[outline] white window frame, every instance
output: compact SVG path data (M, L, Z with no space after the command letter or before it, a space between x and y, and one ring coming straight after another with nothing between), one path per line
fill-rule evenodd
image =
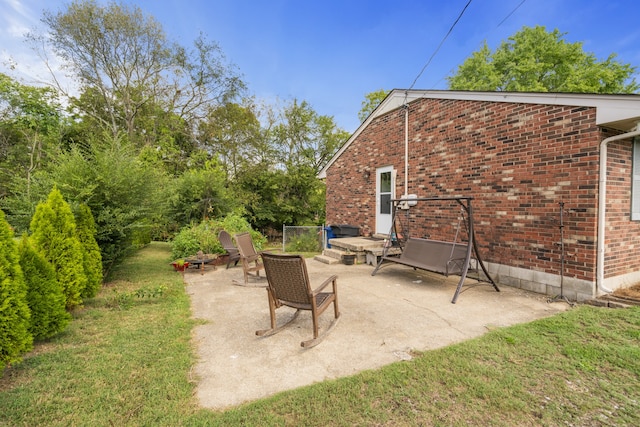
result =
M636 136L633 140L632 149L632 173L631 196L631 221L640 221L640 138Z

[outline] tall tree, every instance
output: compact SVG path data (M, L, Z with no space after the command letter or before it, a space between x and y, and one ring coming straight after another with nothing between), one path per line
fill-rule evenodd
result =
M208 218L217 218L222 217L231 212L236 203L227 191L224 171L215 160L207 162L204 168L188 170L173 182L174 189L168 197L171 218L181 226L194 222L202 221Z
M74 105L115 136L122 132L126 133L131 141L144 141L140 124L141 116L154 110L157 105L160 111L176 114L188 122L204 115L209 105L225 103L244 87L232 66L227 65L219 47L201 35L194 41L193 48L187 49L168 40L162 26L152 17L144 14L139 7L123 3L111 2L104 6L93 0L76 0L69 4L66 10L56 13L46 12L43 21L50 30L47 36L32 34L30 39L40 42L35 46L50 44L53 50L65 63L70 73L75 76L83 95Z
M100 248L105 275L133 249L139 232L149 230L151 218L155 215L164 213L164 202L168 196L162 193L167 185L167 179L163 172L139 162L131 143L108 136L101 142L91 142L86 148L74 147L69 151L60 155L54 165L45 173L38 175L38 181L43 189L55 185L71 205L87 204L94 218L97 229L96 240Z
M238 194L242 194L245 210L253 226L263 231L269 228L280 230L283 224L296 225L319 225L323 223L325 216L324 184L316 178L315 172L309 168L303 166L299 168L286 171L262 164L254 166L243 171L236 184L239 188Z
M57 99L57 92L50 88L35 87L24 85L4 74L0 73L0 196L4 196L8 193L10 184L19 178L24 183L25 191L29 193L33 173L38 170L57 147L60 140L60 132L62 120L61 107Z
M264 147L261 126L256 113L254 104L249 100L245 100L244 104L228 103L212 109L199 127L199 140L201 147L213 156L218 158L228 181L236 177L242 166L256 161L260 152L264 151Z
M280 121L273 129L271 137L280 162L285 168L290 170L305 166L317 173L330 159L340 146L348 138L349 134L337 126L332 117L319 115L308 102L295 100L285 106L281 113Z
M551 92L609 93L636 93L640 87L634 77L636 67L616 61L613 53L605 60L599 61L593 53L583 52L582 43L569 43L564 38L565 34L556 29L548 33L543 25L534 27L525 27L500 45L493 53L485 43L479 51L473 53L458 69L456 74L448 78L449 87L453 90L512 91Z
M362 101L361 109L358 113L358 119L362 122L369 116L386 97L390 91L382 89L368 93L365 96L365 100Z
M339 147L349 137L348 133L337 126L332 117L320 115L305 101L300 102L295 99L285 105L282 109L267 117L263 132L269 147L267 151L269 157L246 164L235 180L234 187L241 199L252 224L259 229L273 228L280 229L283 224L302 225L321 224L324 219L324 185L316 177L318 172L330 159Z

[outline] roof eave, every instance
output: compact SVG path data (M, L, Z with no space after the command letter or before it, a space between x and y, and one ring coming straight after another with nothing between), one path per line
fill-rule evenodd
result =
M322 179L326 178L326 171L341 155L365 128L377 117L420 98L461 100L560 105L571 105L596 108L596 125L626 131L633 129L640 121L640 95L634 94L611 94L553 93L456 91L440 90L416 90L394 89L387 96L357 129L319 173L318 178Z

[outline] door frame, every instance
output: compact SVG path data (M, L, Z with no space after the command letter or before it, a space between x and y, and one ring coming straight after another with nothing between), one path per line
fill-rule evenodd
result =
M390 202L390 200L395 198L395 182L396 172L392 165L385 166L376 168L376 182L375 195L376 201L375 230L376 234L387 234L390 232L392 225L392 208ZM390 184L390 191L382 191L381 186L383 182L382 177L383 174L389 174ZM383 213L382 204L382 199L389 200L388 213Z

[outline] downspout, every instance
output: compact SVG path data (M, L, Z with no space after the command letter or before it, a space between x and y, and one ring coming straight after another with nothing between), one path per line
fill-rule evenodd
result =
M405 111L405 117L404 136L405 142L404 140L405 145L404 168L404 192L403 199L408 197L408 156L409 151L408 146L408 124L409 126L408 117L409 107L405 103L404 107Z
M604 139L600 144L599 188L598 209L597 249L597 261L596 292L599 290L608 293L613 291L604 286L605 237L606 205L607 169L607 149L608 143L619 140L640 136L640 123L637 123L634 131L629 132Z

